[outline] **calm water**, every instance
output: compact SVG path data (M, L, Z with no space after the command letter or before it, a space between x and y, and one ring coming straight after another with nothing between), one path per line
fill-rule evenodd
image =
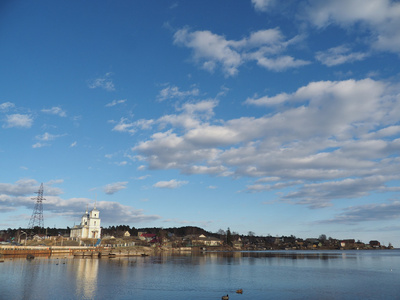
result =
M167 255L155 257L141 257L114 259L39 258L29 261L25 259L8 259L0 265L0 299L55 299L59 300L70 299L221 299L222 295L229 294L229 299L389 299L400 299L400 250L380 251L280 251L223 253L209 253L196 256L175 256ZM243 288L243 294L236 294L235 290Z

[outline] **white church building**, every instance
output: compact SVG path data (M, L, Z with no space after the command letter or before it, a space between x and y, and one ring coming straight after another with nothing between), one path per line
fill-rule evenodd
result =
M82 216L80 224L73 227L70 232L70 237L77 238L90 238L97 239L101 237L101 231L99 214L99 210L96 209L96 204L93 209L89 213L87 208L85 214Z

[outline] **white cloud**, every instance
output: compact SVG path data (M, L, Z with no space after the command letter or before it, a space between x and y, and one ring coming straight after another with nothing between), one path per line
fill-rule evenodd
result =
M105 106L107 107L111 107L116 106L116 105L125 103L128 100L126 99L123 99L119 100L114 100L111 102L106 104Z
M0 194L12 195L13 196L22 196L32 194L38 190L40 185L35 180L31 179L23 179L18 181L14 184L2 183L0 183Z
M373 177L357 178L356 179L348 178L342 180L319 183L306 184L297 191L289 193L282 198L288 200L295 199L297 203L308 205L313 208L319 208L329 206L332 199L342 199L357 198L369 195L373 191L385 190L384 183L385 178L381 176L371 176Z
M38 142L34 144L33 143L32 148L40 148L48 146L50 146L50 144L42 143Z
M136 126L142 129L150 129L154 123L154 120L150 120L140 119L135 122L135 126Z
M44 184L44 191L45 205L43 205L44 213L50 213L57 215L61 218L67 218L69 222L78 221L79 223L82 213L86 210L87 204L92 205L94 204L92 200L85 198L77 198L63 199L58 196L64 192L60 189L51 185L63 182L60 180L54 180ZM0 183L0 212L5 212L13 210L18 207L24 207L31 210L34 202L32 195L38 191L40 184L36 181L32 179L18 180L15 184ZM123 205L117 202L102 201L98 201L96 206L101 212L102 223L115 224L115 219L122 223L135 223L148 222L161 219L159 215L145 215L141 209L136 209L130 206Z
M283 71L289 68L293 68L308 65L310 62L304 60L298 59L294 59L293 57L289 56L282 56L274 58L268 58L263 55L257 56L259 55L253 55L259 65L264 67L270 70L277 71Z
M367 53L355 52L351 52L351 49L349 47L342 45L329 49L325 52L321 51L316 53L316 59L322 63L328 66L333 66L351 62L359 61L365 59L368 55Z
M256 61L258 65L273 71L282 71L291 68L296 68L310 63L308 61L297 59L287 55L282 55L289 45L295 43L298 39L297 37L285 42L284 37L278 28L273 29L263 30L251 33L249 37L236 41L232 40L228 40L223 36L218 35L208 31L197 31L191 32L186 28L176 31L173 43L193 49L193 58L196 63L200 64L202 68L212 72L218 67L221 67L226 76L235 76L238 72L238 68L247 61Z
M101 88L107 91L114 91L115 89L114 83L113 82L111 78L112 73L107 73L102 77L100 77L90 81L89 80L88 87L92 89L98 88Z
M251 1L254 6L256 10L265 12L266 11L274 4L275 0L251 0Z
M211 99L213 100L205 100L194 103L190 102L184 104L180 107L176 109L180 112L180 114L166 115L158 119L156 122L165 125L170 125L179 127L183 127L189 129L198 127L202 120L207 120L211 118L214 114L213 109L218 105L218 101Z
M173 189L178 188L188 183L187 181L178 181L174 179L173 179L169 181L160 181L154 184L153 187L160 188L164 188Z
M255 182L259 183L270 182L275 182L280 180L280 177L264 177L259 179Z
M14 127L25 128L29 128L31 127L33 123L33 119L31 115L17 114L13 114L11 115L7 115L5 120L6 124L3 125L3 128L10 128Z
M379 50L388 51L400 53L400 32L396 29L400 27L400 5L397 1L383 0L328 0L324 1L312 0L308 9L308 21L321 28L331 24L335 24L346 28L358 24L362 24L364 28L369 30L364 31L370 35L370 39L373 47Z
M286 188L289 187L296 185L299 185L305 183L301 180L296 180L298 181L293 181L279 182L271 185L269 184L265 185L263 184L259 184L259 183L247 186L247 187L246 191L251 192L255 192L268 191ZM256 181L259 182L259 180Z
M111 195L123 189L126 189L126 184L127 186L128 182L116 182L114 183L108 184L104 187L104 191L106 194Z
M15 107L15 105L13 103L9 102L3 102L5 103L1 103L0 106L0 111L7 111L11 108Z
M353 225L362 222L387 220L400 218L400 201L394 201L390 203L374 204L355 206L349 207L343 210L343 212L337 215L332 219L321 221L316 222L317 224L332 223L337 224L339 223Z
M122 117L117 125L116 124L112 130L112 131L125 132L127 132L131 134L133 134L137 131L132 127L135 127L135 123L127 121L129 120L127 119Z
M160 91L157 97L158 101L163 101L167 99L172 99L176 98L180 99L193 96L198 96L199 94L199 89L195 88L191 90L185 91L180 91L178 87L176 86L168 86Z
M194 53L194 60L198 62L202 61L202 68L212 72L219 63L227 75L231 76L237 74L237 69L242 62L240 54L233 49L231 43L224 38L209 31L203 31L189 32L186 28L177 31L174 35L174 44L183 45L193 49Z
M37 140L42 141L48 141L55 140L55 139L60 137L65 136L65 134L63 135L54 135L47 132L46 131L43 135L39 135L35 137Z
M257 99L251 98L246 99L245 103L248 104L259 106L277 106L275 105L281 104L289 100L290 96L289 95L285 93L282 93L272 97L267 96L263 96L263 97Z
M293 191L282 199L319 208L329 204L336 197L342 197L339 191L343 185L333 182L343 182L347 179L366 182L364 178L379 178L379 175L396 174L396 166L400 168L400 139L396 139L398 132L398 114L400 110L400 101L393 89L383 82L366 79L363 80L327 81L311 82L292 93L247 100L245 103L268 107L268 114L260 117L244 117L223 121L214 118L214 109L216 104L198 105L204 109L183 109L184 105L177 109L178 114L161 117L157 122L161 120L165 121L165 128L161 131L154 133L146 140L139 142L132 150L148 163L148 169L176 169L185 174L206 174L222 176L248 176L256 179L256 183L247 188L253 191L282 189L290 187ZM385 180L380 184L370 184L371 190L357 190L359 185L349 183L349 198L367 194L380 189L389 177L385 176ZM206 111L207 118L199 117ZM275 184L262 184L275 181ZM321 203L316 203L320 199Z
M71 143L70 147L72 148L77 146L77 141L73 141L75 142Z
M136 209L130 206L124 205L117 202L99 201L101 202L97 202L97 207L101 212L102 222L107 222L111 224L115 224L115 220L117 220L122 224L128 223L129 224L135 224L140 223L149 222L161 219L161 217L157 215L145 215L142 209Z
M49 109L42 109L42 112L50 114L57 115L61 117L66 117L66 112L59 107L53 107Z
M40 184L36 180L32 179L22 179L15 182L15 184L4 183L0 183L0 194L11 196L27 196L32 195L39 190ZM53 196L61 194L63 192L58 188L51 187L55 184L62 182L59 180L55 181L50 181L44 184L44 195L51 195Z

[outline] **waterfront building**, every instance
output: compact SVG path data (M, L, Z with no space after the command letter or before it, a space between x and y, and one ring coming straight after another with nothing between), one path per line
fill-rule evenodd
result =
M96 204L93 209L89 213L87 208L86 211L84 215L83 215L81 219L81 223L79 225L75 225L72 229L71 227L70 237L77 238L95 238L97 239L101 237L101 230L100 223L101 219L99 217L99 210L96 209Z

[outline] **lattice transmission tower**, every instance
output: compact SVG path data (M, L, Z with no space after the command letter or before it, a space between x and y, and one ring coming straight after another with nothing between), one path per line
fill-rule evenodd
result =
M35 192L39 195L31 200L36 200L36 201L32 215L29 223L28 228L32 229L36 227L44 228L43 209L43 205L42 200L46 200L43 196L43 182L40 186L40 187L38 192Z

